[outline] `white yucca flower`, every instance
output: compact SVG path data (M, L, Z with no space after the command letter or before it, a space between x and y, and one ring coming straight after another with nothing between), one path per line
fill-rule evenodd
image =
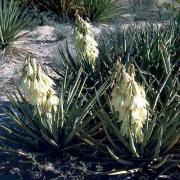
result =
M149 104L148 103L145 96L145 92L143 86L138 85L138 84L134 79L135 74L134 71L134 67L131 65L128 70L128 72L126 72L124 65L118 64L117 68L117 72L116 83L112 92L112 104L119 115L119 120L122 124L121 125L121 133L127 137L129 137L129 127L131 131L137 142L142 142L144 137L143 132L143 127L148 117L147 118L148 114L147 108Z
M57 110L57 106L59 102L59 98L58 97L54 95L54 91L52 91L50 90L47 95L47 98L44 104L45 111L48 112L56 111Z
M52 111L56 111L58 103L59 103L59 99L55 94L55 90L54 92L53 87L54 83L53 80L46 75L39 64L38 66L34 58L30 58L29 56L29 58L26 62L22 70L21 82L21 86L24 90L27 96L27 98L30 103L38 108L40 113L45 115L52 112ZM36 110L35 114L37 112ZM48 117L50 117L49 114Z
M88 60L90 64L95 65L95 61L99 54L98 45L94 38L92 30L92 25L82 19L79 15L77 15L76 20L74 31L74 39L75 45L78 51L82 53L84 57L86 57Z

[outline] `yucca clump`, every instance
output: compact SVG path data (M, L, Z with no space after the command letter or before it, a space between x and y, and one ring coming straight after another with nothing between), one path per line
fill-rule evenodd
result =
M135 74L134 67L133 65L129 66L128 71L127 73L126 70L124 66L118 63L117 68L117 72L116 83L113 90L112 95L112 104L117 112L119 113L119 121L122 122L121 127L121 133L127 137L129 137L131 132L135 138L138 143L139 141L139 143L143 141L143 125L144 125L146 120L147 120L148 113L147 106L149 105L146 99L145 92L143 86L138 85L134 78Z
M29 15L27 13L26 9L22 8L19 6L19 2L14 0L0 0L0 53L4 54L6 52L13 55L21 55L25 53L23 49L23 51L19 48L16 47L15 42L18 42L16 41L26 33L20 33L26 26L29 23L30 19Z
M43 71L40 65L37 65L35 58L29 58L26 62L22 70L21 82L21 86L24 90L26 94L28 100L30 104L36 106L40 114L46 115L47 117L51 117L51 112L57 110L57 106L59 102L59 98L56 95L55 90L54 92L53 87L54 83L53 80L46 75ZM37 113L37 110L34 112Z
M95 65L95 61L99 54L98 45L94 38L92 30L92 25L82 19L78 14L76 17L76 19L74 31L74 39L75 45L78 51L88 60L90 64Z

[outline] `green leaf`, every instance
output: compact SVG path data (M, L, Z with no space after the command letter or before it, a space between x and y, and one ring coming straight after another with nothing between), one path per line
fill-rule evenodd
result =
M118 158L112 151L108 146L107 148L108 152L109 152L113 159L117 161L118 163L126 165L133 165L133 162L128 161L123 159Z
M162 125L159 130L160 130L160 133L158 139L157 145L156 145L154 157L157 158L159 157L160 152L162 143L162 139L163 131L164 129Z

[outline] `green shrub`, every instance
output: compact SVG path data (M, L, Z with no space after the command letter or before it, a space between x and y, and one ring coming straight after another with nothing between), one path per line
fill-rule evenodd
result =
M3 52L8 51L12 54L16 53L17 48L13 47L13 43L19 39L22 35L19 34L28 23L30 19L26 13L26 10L19 8L18 3L13 0L9 1L4 0L0 0L0 50Z

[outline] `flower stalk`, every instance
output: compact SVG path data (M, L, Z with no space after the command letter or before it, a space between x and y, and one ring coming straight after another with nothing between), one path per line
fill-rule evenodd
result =
M148 112L147 108L149 105L148 101L146 99L145 91L143 87L143 86L138 85L134 78L135 76L134 66L130 65L127 72L125 68L122 64L118 63L117 66L117 71L116 82L112 92L112 104L119 115L119 120L121 123L121 130L120 130L123 135L129 138L130 138L129 129L131 130L132 134L136 140L136 142L141 143L143 140L144 136L143 131L143 127L148 117Z
M74 40L76 48L78 51L78 52L82 53L82 54L89 62L89 63L93 65L94 68L95 64L95 61L99 54L98 45L94 38L92 30L92 28L91 24L82 19L77 13L76 18L76 20L74 30Z

